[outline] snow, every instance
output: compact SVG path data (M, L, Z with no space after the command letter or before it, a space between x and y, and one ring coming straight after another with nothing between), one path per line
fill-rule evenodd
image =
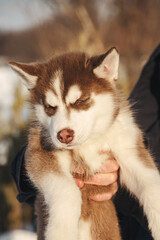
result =
M4 64L5 65L0 65L0 112L2 120L7 122L10 120L12 112L12 108L15 100L15 90L18 85L19 84L20 84L19 78L17 76L10 67ZM23 95L25 96L27 93L27 91L25 87L22 87Z
M3 119L4 120L9 120L11 115L11 109L13 105L14 101L15 85L16 87L18 82L16 77L12 70L8 67L4 65L0 67L0 104L1 116Z
M4 234L0 235L0 240L35 240L37 239L37 235L35 233L24 230L13 230L15 231L11 231Z
M14 86L17 85L17 78L16 76L10 68L6 66L1 66L0 69L0 105L6 105L8 107L12 106L14 99L14 93L15 89Z

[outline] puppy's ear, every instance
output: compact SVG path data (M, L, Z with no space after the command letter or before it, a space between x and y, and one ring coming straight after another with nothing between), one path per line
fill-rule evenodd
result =
M9 62L9 64L12 68L19 76L22 81L27 88L29 90L33 89L36 85L36 84L38 77L39 73L38 75L38 65L34 64L26 64L14 62Z
M110 81L112 81L116 79L118 79L118 75L119 59L119 55L117 50L114 47L109 50L109 51L102 55L97 59L98 61L98 66L96 66L93 70L94 73L97 77L106 79Z

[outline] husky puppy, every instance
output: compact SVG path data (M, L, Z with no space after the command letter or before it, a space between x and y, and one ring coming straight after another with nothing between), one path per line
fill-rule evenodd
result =
M116 49L112 48L106 53L99 56L89 57L84 53L69 53L55 57L45 63L25 64L11 62L10 65L19 75L30 92L30 98L35 114L35 118L31 126L28 138L28 144L25 159L25 164L28 176L38 190L45 202L47 209L47 221L40 224L41 233L39 233L39 239L56 240L121 240L117 216L112 201L97 202L90 200L90 196L100 192L106 191L107 187L85 186L80 191L75 183L72 171L74 167L81 169L85 174L82 178L89 178L99 171L107 159L107 155L98 153L102 151L111 152L120 166L120 184L128 189L139 201L142 206L147 217L150 229L155 240L160 240L160 175L149 152L144 146L142 134L135 122L131 111L128 102L121 97L117 88L116 83L118 76L119 55ZM43 220L41 212L40 217Z

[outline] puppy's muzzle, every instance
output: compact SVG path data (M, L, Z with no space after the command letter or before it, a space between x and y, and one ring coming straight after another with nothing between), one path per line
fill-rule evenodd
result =
M64 129L60 131L57 133L57 139L62 143L68 144L69 143L73 140L74 136L74 130L70 129Z

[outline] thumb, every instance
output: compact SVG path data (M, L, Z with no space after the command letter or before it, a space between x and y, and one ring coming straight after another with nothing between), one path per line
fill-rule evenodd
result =
M80 189L83 188L84 184L84 182L80 179L74 178L75 181L77 185Z

